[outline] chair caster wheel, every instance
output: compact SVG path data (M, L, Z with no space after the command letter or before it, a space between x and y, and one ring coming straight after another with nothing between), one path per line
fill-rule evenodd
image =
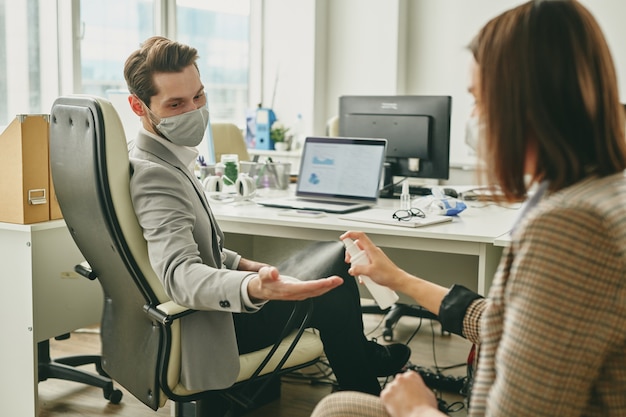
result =
M384 329L382 334L383 338L386 342L391 342L393 339L393 330L391 329Z
M118 404L120 403L123 396L123 392L121 390L115 389L109 393L107 396L105 392L105 399L108 399L110 403L114 404Z

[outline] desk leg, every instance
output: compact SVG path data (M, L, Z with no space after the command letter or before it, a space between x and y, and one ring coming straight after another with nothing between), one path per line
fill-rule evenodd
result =
M478 293L482 295L487 295L502 255L503 249L502 247L497 247L492 244L485 243L480 245L480 250L478 268Z
M38 415L37 380L37 350L33 327L32 252L31 233L11 230L0 230L0 265L2 269L0 276L0 286L6 290L0 306L0 317L2 317L2 341L0 353L0 402L2 406L1 415L14 416L34 417Z

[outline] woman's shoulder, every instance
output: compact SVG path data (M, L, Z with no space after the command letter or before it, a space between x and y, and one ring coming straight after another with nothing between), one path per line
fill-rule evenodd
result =
M589 178L569 187L546 196L527 218L526 227L543 234L562 235L561 239L565 238L573 233L589 236L610 236L626 245L626 176L621 174L600 178Z
M589 178L557 192L549 196L545 200L544 206L548 210L559 210L559 208L566 210L577 210L588 211L604 217L610 217L616 215L621 216L620 212L626 214L626 175L620 173L605 177L600 178L596 177Z

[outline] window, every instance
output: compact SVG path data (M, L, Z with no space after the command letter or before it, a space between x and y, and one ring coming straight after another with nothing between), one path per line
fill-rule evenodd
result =
M201 77L206 89L212 121L231 121L243 126L248 102L250 4L249 0L178 0L176 4L177 23L176 28L176 40L197 48L200 57L198 63Z
M206 88L212 121L228 120L243 124L248 103L249 35L250 0L177 0L174 5L161 12L166 16L158 29L154 26L156 7L154 0L110 0L106 2L98 2L91 0L81 0L80 5L80 84L82 93L108 96L111 91L126 89L123 72L125 58L146 39L156 33L162 33L171 38L198 48L200 58L198 64L202 80ZM175 14L175 27L167 27L167 23L173 20L171 14Z
M80 0L80 22L79 26L80 52L80 71L76 76L80 77L80 93L108 97L110 90L126 90L126 85L123 75L123 68L125 60L132 51L137 49L143 40L155 34L154 19L154 0L109 0L105 1Z
M202 79L207 89L212 121L230 121L244 126L246 110L249 106L251 0L55 0L0 0L0 131L19 113L48 113L53 101L60 95L76 93L93 94L109 98L112 91L127 90L123 75L123 67L126 57L147 38L155 34L161 34L196 47L200 54L199 66Z
M17 114L26 113L42 113L47 111L42 110L42 45L40 41L44 36L40 22L41 11L37 0L16 1L6 0L0 0L0 126L4 126L10 123Z

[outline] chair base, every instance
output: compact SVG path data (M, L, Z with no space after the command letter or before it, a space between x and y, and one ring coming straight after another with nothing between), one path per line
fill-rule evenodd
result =
M186 403L178 402L174 404L174 417L238 417L259 407L267 404L280 398L281 390L281 383L280 378L274 378L258 395L254 404L252 407L245 407L235 402L218 392L212 392L206 397L199 401ZM249 384L246 388L252 391L256 391L264 381L262 377L259 381L255 381ZM237 394L237 388L228 391L232 394Z
M393 305L388 310L382 310L376 305L372 305L362 306L362 313L367 314L378 314L385 313L383 332L382 334L385 341L390 342L393 340L393 328L402 316L406 316L430 319L438 320L437 316L421 306L398 303Z
M50 356L50 343L48 339L38 343L38 381L41 382L50 378L66 380L81 383L100 388L103 390L103 396L113 404L117 404L121 401L123 394L120 390L114 389L112 381L104 371L101 366L101 357L96 355L71 356L52 360ZM76 368L88 364L95 364L98 375ZM63 336L60 338L67 338Z

